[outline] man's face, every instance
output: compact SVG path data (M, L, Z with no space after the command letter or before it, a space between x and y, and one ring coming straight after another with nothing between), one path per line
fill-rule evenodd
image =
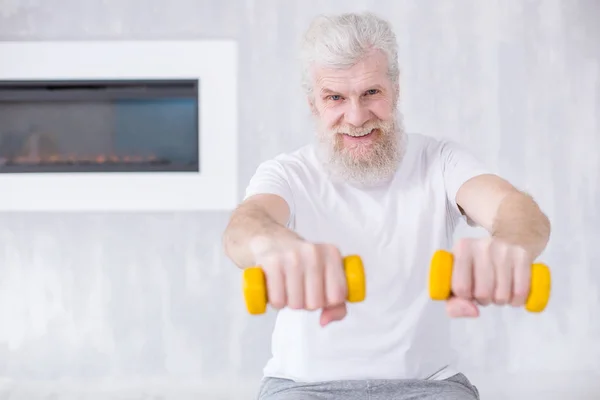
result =
M337 69L318 67L313 68L313 96L310 102L311 108L317 121L320 156L333 174L344 180L363 185L376 184L391 177L394 173L401 156L399 139L402 132L396 113L397 91L388 77L387 62L385 55L380 52L373 52L351 68L345 69Z

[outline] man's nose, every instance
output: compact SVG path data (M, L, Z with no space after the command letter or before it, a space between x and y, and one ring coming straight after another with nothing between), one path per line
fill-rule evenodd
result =
M370 118L370 113L368 109L359 101L354 100L349 104L349 108L345 114L345 119L347 123L352 125L356 127L360 127L364 125Z

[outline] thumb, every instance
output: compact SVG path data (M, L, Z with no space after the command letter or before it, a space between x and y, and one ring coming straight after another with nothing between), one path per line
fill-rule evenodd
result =
M347 312L346 303L341 303L343 304L327 307L324 308L321 314L320 321L321 326L323 327L332 322L342 320L346 316Z
M479 310L477 306L474 302L460 298L456 297L451 297L446 303L446 310L448 315L453 318L468 317L479 317Z

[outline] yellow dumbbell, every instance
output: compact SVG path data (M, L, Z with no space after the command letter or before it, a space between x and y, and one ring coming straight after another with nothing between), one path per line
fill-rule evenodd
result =
M451 252L440 250L434 254L430 265L429 286L429 292L431 299L443 301L451 297L451 288L453 261L453 256ZM531 288L525 305L525 309L531 312L540 312L544 310L549 300L551 288L551 276L549 268L545 264L539 263L532 264L531 279Z
M248 312L254 315L265 313L268 302L268 297L266 279L263 270L257 266L244 269L243 274L243 292ZM348 287L347 302L360 302L364 300L366 295L366 286L365 275L362 261L360 257L356 255L350 255L343 258L343 265Z

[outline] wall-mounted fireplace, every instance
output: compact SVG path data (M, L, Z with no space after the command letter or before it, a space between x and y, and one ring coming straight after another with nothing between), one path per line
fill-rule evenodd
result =
M114 80L80 81L69 80L65 81L0 81L0 173L93 172L111 173L130 172L199 172L198 101L198 80Z
M188 42L0 42L0 189L0 210L67 210L220 210L233 208L237 201L237 58L235 45L228 41Z

